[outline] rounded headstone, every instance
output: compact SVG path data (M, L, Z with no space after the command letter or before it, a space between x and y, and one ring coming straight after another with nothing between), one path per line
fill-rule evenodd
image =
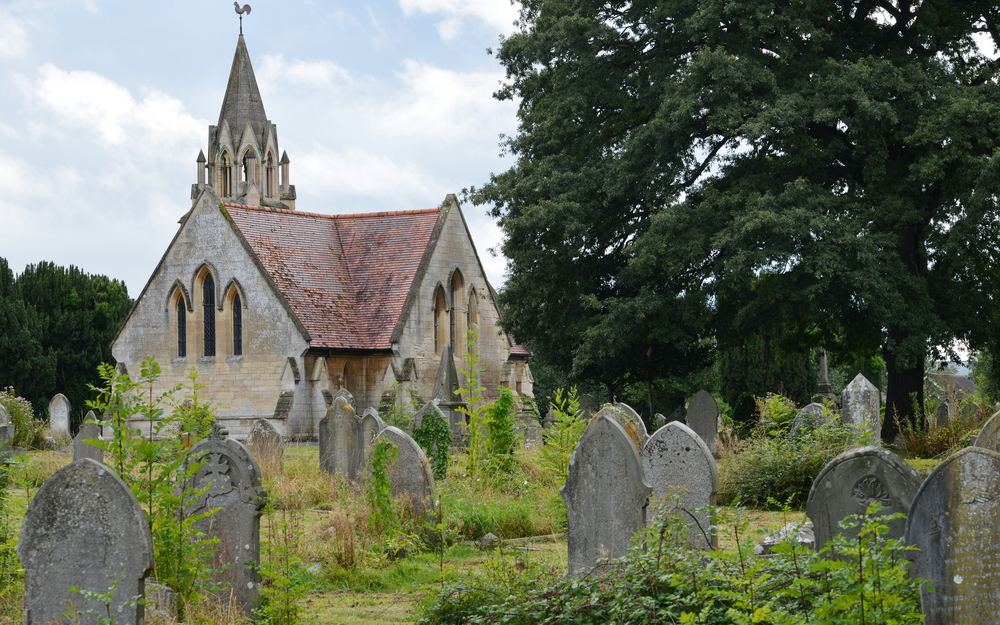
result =
M680 513L689 528L689 543L701 548L714 548L718 545L715 534L711 529L711 513L697 510L715 505L719 479L715 461L707 445L690 427L678 422L672 422L658 429L650 438L642 449L641 458L646 481L653 487L653 515L657 514L655 504L674 494L680 495L680 505L691 515Z
M990 417L982 427L973 444L974 446L1000 452L1000 411Z
M921 600L925 625L949 625L955 623L990 623L1000 621L1000 576L996 572L1000 558L1000 547L994 547L1000 522L1000 500L997 496L997 485L1000 481L1000 453L977 447L968 447L952 455L931 472L918 491L909 510L905 536L906 541L920 549L913 554L912 576L930 580L934 593L922 587Z
M116 610L135 595L144 595L144 581L154 566L152 539L145 516L128 486L106 466L88 458L76 461L56 472L42 485L30 504L21 529L18 553L25 572L24 619L25 625L40 625L62 621L61 617L72 601L78 610L96 610L104 607L96 602L87 603L83 596L68 589L72 586L92 592L107 593L121 573L110 607L120 625L136 625L143 622L144 610L141 605ZM82 623L97 623L96 617Z
M630 407L626 404L620 403L605 406L591 419L591 423L593 423L602 416L606 416L612 419L620 425L632 441L638 453L642 448L648 438L648 434L644 423L639 415Z
M697 392L688 404L686 416L688 426L701 438L712 452L716 451L718 430L718 421L720 413L716 400L709 392L702 390Z
M103 440L101 427L96 421L96 414L91 410L87 415L77 435L74 439L74 460L78 460L82 458L90 458L99 462L103 462L104 453L102 448L98 446Z
M850 449L835 457L827 464L814 481L806 505L807 515L813 523L817 549L823 548L828 540L841 533L850 538L856 537L856 532L841 529L839 523L849 515L864 514L871 502L877 501L882 504L881 515L907 512L922 481L918 472L899 456L883 448L867 446ZM898 519L889 523L889 538L903 538L905 519Z
M257 461L264 477L269 478L279 475L283 472L283 456L284 452L281 435L272 423L266 419L261 418L255 421L248 438L246 446Z
M378 433L376 441L386 440L397 448L397 459L389 471L392 497L404 499L414 516L427 516L433 508L435 486L432 468L424 452L411 436L393 426L387 426Z
M50 436L57 441L68 441L72 439L70 432L70 415L71 407L68 399L63 394L59 393L54 396L50 401L49 407L50 423Z
M828 410L820 403L814 402L807 405L798 411L790 426L790 436L797 437L823 424L824 420L824 412Z
M321 469L330 473L338 474L353 479L356 458L357 430L360 424L355 411L349 400L349 393L342 389L334 398L333 404L319 424L319 448Z
M588 572L601 558L619 558L626 554L634 534L645 525L646 508L652 488L645 479L641 461L633 439L608 412L602 411L586 428L572 455L565 484L561 487L560 492L567 509L567 533L569 574Z

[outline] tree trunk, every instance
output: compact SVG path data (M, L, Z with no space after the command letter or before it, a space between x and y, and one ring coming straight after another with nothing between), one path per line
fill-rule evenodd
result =
M881 437L886 443L891 443L905 423L915 430L923 427L922 420L924 400L924 355L915 361L901 366L895 354L887 348L883 348L883 356L887 369L887 393L884 419L881 431Z

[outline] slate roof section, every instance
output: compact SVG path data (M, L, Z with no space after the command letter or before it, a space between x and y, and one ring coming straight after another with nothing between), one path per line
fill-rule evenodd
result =
M340 350L391 350L390 337L436 225L440 209L342 215L326 215L281 209L225 203L225 207L233 222L253 250L312 338L311 348Z

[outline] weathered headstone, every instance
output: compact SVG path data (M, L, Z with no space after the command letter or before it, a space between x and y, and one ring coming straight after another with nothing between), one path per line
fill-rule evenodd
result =
M790 426L790 435L793 437L798 437L805 433L818 427L824 423L824 412L826 409L822 404L814 402L807 405L797 412Z
M197 523L207 535L219 538L213 555L214 581L225 584L229 588L221 591L223 598L232 596L247 616L251 615L259 600L260 577L256 567L260 561L260 517L266 502L266 494L261 486L261 471L256 461L245 446L227 436L227 432L217 424L213 424L210 437L195 444L187 454L191 461L202 463L193 479L193 486L198 489L208 488L206 493L187 508L188 515L196 515L215 509L215 513Z
M421 517L429 515L434 506L435 485L432 468L422 449L411 437L401 430L392 426L386 426L378 434L374 442L387 441L397 448L397 459L392 465L389 471L392 497L403 499L412 516Z
M603 407L592 419L592 421L601 416L608 416L617 422L629 436L635 446L637 453L640 452L643 446L649 437L644 423L639 415L630 407L622 403L617 403L612 405Z
M553 406L549 404L548 410L545 416L542 421L542 425L543 429L548 429L557 423L557 419L555 415Z
M652 424L654 432L665 426L668 422L666 417L660 413L656 413L653 418Z
M1000 453L977 447L968 447L952 455L931 472L918 491L909 510L905 535L906 542L919 548L913 555L912 576L930 580L934 591L922 588L921 599L925 625L948 625L956 623L1000 623L1000 575L996 574L1000 557L1000 545L997 541L997 529L1000 525L1000 500L996 493L996 486L1000 481Z
M6 407L0 404L0 447L7 445L11 445L16 433L15 428L10 415Z
M989 449L1000 452L1000 411L990 417L983 425L973 444L974 446Z
M71 408L69 400L60 393L54 396L50 401L49 407L50 423L50 436L57 441L67 441L71 440L70 429L70 414Z
M356 479L356 457L358 433L360 423L353 408L345 396L338 392L333 404L328 410L326 416L319 422L319 449L321 469L330 473L342 475L351 479Z
M633 440L609 413L599 414L587 427L572 455L566 483L559 489L567 509L567 531L569 574L588 572L600 558L617 558L625 555L634 534L645 525L646 508L652 488L645 479L641 461Z
M825 349L820 349L819 364L819 375L817 395L828 400L836 406L837 398L829 381L827 359L827 354Z
M592 395L586 393L579 396L579 409L581 413L581 418L588 419L598 411L601 405Z
M376 436L386 425L378 414L377 411L369 407L364 412L361 417L358 427L354 462L359 471L364 469L364 465L365 459L373 441Z
M257 461L262 471L262 476L266 479L271 479L283 473L283 456L284 450L281 436L273 424L266 419L261 418L255 421L247 441L247 447Z
M145 579L154 566L152 540L146 519L134 495L121 479L105 466L86 457L60 469L42 485L30 504L21 530L18 554L25 572L24 625L45 625L55 622L61 623L71 601L78 611L103 609L102 605L68 589L72 586L92 592L107 593L121 573L111 603L111 609L119 625L140 625L144 618L144 605L126 607L119 613L117 609L132 597L143 595ZM97 625L99 616L80 616L80 624Z
M533 449L541 445L542 437L542 428L534 414L526 411L519 411L516 416L516 430L523 441L526 449Z
M713 453L717 450L718 420L720 413L716 400L708 391L702 390L696 393L688 404L686 416L687 424L706 444Z
M934 427L937 428L947 427L950 423L953 417L953 411L947 400L941 400L934 414Z
M654 506L652 513L654 519L659 513L655 505L662 504L672 508L677 503L688 513L678 512L689 528L688 537L690 544L700 548L715 548L717 544L716 534L711 530L711 513L700 509L715 505L719 479L715 461L709 448L697 433L687 426L678 422L671 422L657 430L650 438L642 449L641 458L646 481L654 488L651 502ZM678 495L679 502L669 500L672 495Z
M856 430L867 430L878 436L881 430L881 417L880 412L881 402L879 389L862 375L858 374L844 389L841 395L841 417L844 424L849 426Z
M96 416L93 411L89 411L77 435L74 440L74 461L84 458L89 458L103 463L104 450L93 443L100 443L103 439L101 435L101 427L96 421Z
M842 532L846 538L855 538L856 532L841 529L839 523L849 515L864 514L871 502L876 501L882 503L881 515L907 512L922 481L921 476L905 461L893 453L883 448L869 446L850 449L831 460L814 480L806 505L807 514L813 523L817 549L824 547L827 541ZM903 538L906 520L899 519L889 523L888 538Z

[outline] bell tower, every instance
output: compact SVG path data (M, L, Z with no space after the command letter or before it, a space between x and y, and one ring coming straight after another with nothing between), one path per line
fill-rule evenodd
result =
M219 118L218 124L209 126L207 158L200 152L197 160L198 182L192 186L192 200L196 199L204 187L209 187L224 201L242 204L268 206L295 210L295 187L289 183L287 153L279 152L276 125L267 119L243 35L240 34Z

